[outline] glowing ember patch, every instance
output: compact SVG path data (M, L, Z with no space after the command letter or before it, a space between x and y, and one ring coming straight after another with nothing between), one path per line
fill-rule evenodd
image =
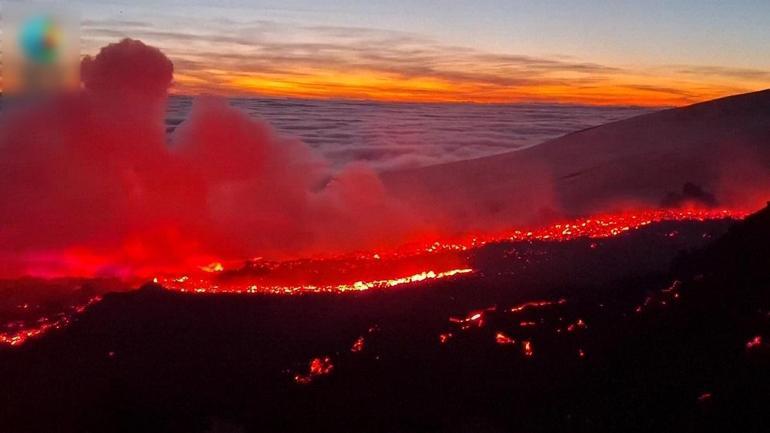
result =
M505 236L497 237L490 237L474 236L475 244L480 245L492 241L509 240L513 241L532 240L546 240L565 241L583 237L600 238L615 236L661 221L701 221L721 219L742 219L750 212L740 210L684 209L652 209L634 211L625 213L596 215L589 218L578 219L568 223L556 224L529 231L513 230ZM590 248L597 248L598 244L592 243ZM669 237L677 235L669 233Z
M746 344L746 348L749 350L756 348L762 345L762 337L760 336L756 336L749 340Z
M512 345L516 343L516 341L512 338L502 332L497 332L495 338L496 343L500 345Z
M676 280L667 288L662 290L662 292L667 293L675 292L676 291L680 289L682 285L682 281Z
M700 402L702 402L710 400L712 397L712 393L708 392L705 392L703 393L696 399Z
M482 327L484 324L483 316L484 317L483 311L476 311L469 313L465 318L450 317L449 321L452 323L458 324L462 330L466 330L472 327Z
M312 378L308 375L297 374L294 376L294 380L296 383L304 385L309 384L312 382Z
M634 310L636 314L637 313L640 313L647 307L651 305L653 301L653 297L648 296L641 305L636 306Z
M567 326L567 331L569 332L573 332L577 330L578 329L585 329L587 326L583 320L579 318L576 322L572 323Z
M351 352L356 353L363 351L364 347L365 341L363 336L362 336L357 339L356 339L351 348Z
M31 338L39 337L49 331L56 329L60 329L68 325L73 320L73 316L77 314L81 314L87 310L87 308L102 300L101 296L95 296L82 305L71 306L68 312L59 314L53 317L42 317L38 319L35 325L27 326L23 325L13 331L9 331L0 333L0 345L4 345L12 347L20 346Z
M635 307L634 310L635 313L640 313L651 307L656 305L658 306L665 307L674 302L680 299L679 291L682 287L682 282L678 280L674 280L670 286L661 290L657 293L651 296L647 296L642 304Z
M298 373L293 376L294 381L299 384L310 384L315 378L329 374L333 371L334 367L329 356L321 358L315 358L310 361L307 373Z
M316 376L321 375L325 375L331 373L333 366L331 363L329 356L324 358L316 358L311 361L309 370L311 375L315 375Z
M443 333L439 335L439 342L442 344L444 344L448 342L453 336L453 334L451 333Z
M525 310L531 308L540 308L555 305L561 305L567 303L566 299L561 298L557 301L533 301L529 302L510 308L507 312L513 313L517 313Z
M522 346L523 354L527 357L531 357L535 354L534 353L531 341L527 340L526 340L522 342Z

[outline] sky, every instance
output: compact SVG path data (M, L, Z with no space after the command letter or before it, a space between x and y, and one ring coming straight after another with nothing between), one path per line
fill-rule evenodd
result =
M400 0L368 1L277 0L183 1L172 0L92 1L78 2L82 21L82 52L94 55L102 45L129 36L161 48L175 63L174 93L279 96L445 102L543 102L663 106L684 104L770 87L770 3L766 1L628 1Z

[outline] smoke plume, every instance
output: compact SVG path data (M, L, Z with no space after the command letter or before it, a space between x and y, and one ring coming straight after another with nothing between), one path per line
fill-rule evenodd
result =
M136 275L230 258L246 258L259 255L287 255L339 251L407 239L419 231L420 223L387 195L376 173L362 165L353 165L336 172L299 140L279 137L268 125L230 107L225 100L208 97L198 98L188 119L179 127L168 144L164 128L166 96L173 77L173 64L158 50L133 39L104 47L98 54L82 61L82 91L73 95L61 95L38 105L5 113L2 126L0 171L5 175L0 187L0 245L1 275Z

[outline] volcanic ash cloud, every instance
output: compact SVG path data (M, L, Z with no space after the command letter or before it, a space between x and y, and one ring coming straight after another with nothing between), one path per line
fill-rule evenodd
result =
M173 77L173 64L162 52L139 41L127 39L104 47L95 57L86 57L81 64L83 88L77 94L61 95L38 105L4 112L0 142L2 150L0 194L5 198L0 205L0 275L133 275L201 264L213 259L250 257L263 254L288 255L359 248L406 239L418 231L420 223L387 195L377 175L366 166L354 164L335 173L301 141L279 137L268 125L230 107L225 100L209 97L198 98L190 115L167 144L164 126L165 102Z

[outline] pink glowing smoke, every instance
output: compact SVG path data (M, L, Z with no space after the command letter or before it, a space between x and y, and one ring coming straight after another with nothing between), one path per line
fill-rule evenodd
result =
M214 258L244 258L256 255L324 251L363 247L371 243L407 236L414 224L393 200L389 199L376 174L364 166L355 165L334 173L300 141L278 137L270 127L232 108L224 100L204 97L196 101L188 120L180 126L168 144L164 129L165 101L173 74L173 64L158 50L133 39L104 47L96 57L86 57L82 63L83 90L74 95L63 95L31 108L15 110L4 115L0 145L5 154L0 165L4 178L0 186L0 245L0 274L71 275L134 275L171 267L198 265Z

